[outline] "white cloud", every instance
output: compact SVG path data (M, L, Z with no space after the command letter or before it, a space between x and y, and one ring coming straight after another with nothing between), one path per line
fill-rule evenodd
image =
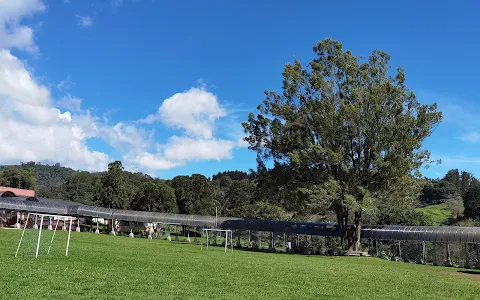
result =
M45 87L38 84L19 59L14 56L7 50L0 50L0 107L2 111L2 127L0 131L0 153L1 163L17 163L21 161L55 161L70 167L92 170L104 170L109 159L106 154L88 149L86 145L87 139L96 135L95 119L87 113L75 115L68 111L62 112L53 106L50 91Z
M149 124L159 121L170 127L178 129L184 129L187 135L196 137L209 138L213 137L214 123L217 119L227 115L226 111L220 106L217 97L203 88L193 88L182 93L178 93L163 101L156 114L147 116L142 122Z
M57 100L57 105L62 108L76 112L80 112L82 111L81 106L83 99L67 94L58 101Z
M92 26L93 24L93 18L89 16L85 16L77 15L77 19L78 19L77 23L78 27L83 28L87 28Z
M70 89L71 87L75 85L75 84L70 78L70 76L67 77L67 78L63 80L59 83L57 84L57 88L62 91Z
M473 143L477 143L480 142L480 133L479 133L476 131L472 131L468 133L459 137L460 140Z
M128 162L134 163L143 169L158 170L163 170L185 165L189 162L208 160L220 160L232 158L232 151L234 147L234 142L226 140L216 139L211 139L195 138L172 136L165 145L161 145L158 150L154 153L146 151L135 153L130 153L123 158Z
M38 0L10 1L12 0L0 0L0 48L10 49L11 48L15 48L32 52L37 51L37 47L34 42L33 36L34 30L30 27L21 24L21 20L26 17L30 16L35 13L45 11L45 6L42 1Z
M132 163L136 166L140 166L140 169L149 171L154 170L165 170L173 168L181 165L184 163L170 161L157 154L153 154L149 152L142 152L135 156L129 155L125 156L126 161Z
M209 160L217 160L228 159L232 157L231 152L234 146L234 142L226 140L211 138L213 139L195 138L172 136L165 147L164 156L168 159L174 161L182 161L186 162L190 161Z
M244 140L245 136L240 136L237 141L236 146L237 144L237 147L242 148L246 148L250 145L249 144L248 142Z
M90 138L99 138L105 141L120 153L122 161L133 168L145 171L163 170L185 165L190 162L210 160L232 159L232 152L239 141L218 139L213 136L214 120L227 113L220 106L215 95L203 90L190 89L187 97L181 97L177 94L163 102L159 110L162 117L168 112L177 114L182 119L174 121L169 117L166 122L185 129L187 136L170 136L165 144L159 145L154 138L154 132L127 122L120 122L114 125L100 124L97 119L88 112L81 109L81 99L68 94L54 104L49 89L37 83L21 61L6 50L1 50L0 55L0 108L4 115L0 132L0 140L9 142L0 144L0 163L17 163L21 161L54 161L74 168L90 170L104 170L110 159L107 154L89 149L86 144ZM181 112L172 99L180 99L180 102L190 108L187 113ZM197 92L200 96L200 101L194 105L195 101L190 97ZM68 110L63 112L54 106L55 104ZM203 130L195 131L196 125ZM205 100L214 100L213 104Z
M119 122L112 126L108 124L108 120L102 123L86 109L82 109L82 99L67 93L60 99L54 99L49 88L39 83L24 62L11 53L10 48L17 48L29 51L36 49L33 39L33 30L19 25L22 18L45 9L43 3L35 0L17 1L0 0L0 26L3 25L0 30L0 111L2 111L2 125L0 131L0 164L17 163L21 161L56 162L73 168L94 171L104 170L111 159L106 153L90 149L87 145L90 138L100 138L118 151L125 166L137 170L148 171L163 170L181 166L194 161L231 159L233 148L240 145L234 136L231 141L214 137L215 121L228 115L214 94L207 91L205 86L194 88L165 99L156 112L143 120L144 125L159 122L172 128L181 130L181 134L166 138L166 144L159 144L154 138L154 130L144 128L130 122ZM63 93L73 85L69 77L55 86ZM88 16L78 16L80 27L90 27L94 21ZM24 36L18 33L23 30L30 33ZM2 39L7 31L9 39ZM122 5L121 0L111 4Z
M99 137L106 141L113 147L123 153L129 152L133 152L146 151L150 146L153 142L153 131L149 131L139 128L134 125L120 122L113 126L104 125L99 127Z

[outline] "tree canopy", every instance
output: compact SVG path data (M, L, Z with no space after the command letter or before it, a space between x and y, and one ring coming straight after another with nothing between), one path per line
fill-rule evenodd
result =
M134 197L132 207L133 209L151 212L178 213L178 209L175 194L175 190L171 187L164 183L147 182L142 184L139 190Z
M24 189L35 189L36 184L36 180L34 171L30 168L10 168L0 173L0 185L10 187Z
M390 66L390 55L376 49L365 62L344 49L340 43L331 39L325 39L313 47L316 57L305 67L296 59L293 64L287 64L283 73L283 93L265 92L266 98L258 108L258 114L251 113L247 122L243 123L250 149L256 150L260 159L286 163L299 173L311 173L314 185L329 179L338 183L338 198L329 206L334 209L341 224L346 224L350 211L354 214L355 229L349 241L350 248L358 251L360 244L360 233L363 212L371 206L371 193L386 188L400 178L419 169L429 158L429 152L421 148L423 140L429 136L442 117L435 104L429 105L421 104L413 93L406 86L404 69L398 68L394 74ZM345 238L347 233L341 225Z

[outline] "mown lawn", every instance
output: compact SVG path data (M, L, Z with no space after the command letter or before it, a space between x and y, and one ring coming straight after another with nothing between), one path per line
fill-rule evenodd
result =
M26 256L13 257L21 231L0 229L0 299L212 299L437 299L480 299L480 275L469 275L460 273L455 269L391 262L373 258L308 256L239 251L224 253L222 248L211 247L208 251L201 251L199 245L187 245L164 241L111 236L88 233L72 233L69 258L61 255L35 258Z
M451 218L451 213L446 204L442 202L442 204L426 206L426 207L416 209L417 212L422 212L432 223L432 225L436 226L441 225L447 221Z

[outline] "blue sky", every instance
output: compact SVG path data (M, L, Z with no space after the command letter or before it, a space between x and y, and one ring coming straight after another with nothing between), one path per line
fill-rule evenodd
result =
M368 56L374 49L383 49L391 55L393 66L402 65L406 70L408 86L417 93L419 100L425 103L438 102L440 110L444 112L444 120L425 144L434 159L442 159L443 164L431 166L424 174L431 177L440 177L451 168L465 169L480 177L479 128L480 97L476 86L480 64L476 54L480 25L478 14L480 5L473 1L406 1L402 2L370 1L344 1L341 5L323 1L185 1L143 0L89 1L85 0L55 1L26 0L13 4L0 4L0 23L5 29L0 34L0 48L5 50L0 66L20 78L0 88L0 99L7 99L4 109L11 109L13 116L8 128L27 130L29 139L0 133L2 140L8 138L23 151L0 145L0 163L12 163L30 160L61 163L78 169L101 170L109 160L120 159L128 169L142 171L167 179L182 174L200 173L210 176L218 171L238 169L245 170L255 167L255 155L241 143L242 129L240 125L262 100L264 89L281 90L283 67L295 57L306 63L313 58L312 45L327 36L338 40L356 55ZM27 78L27 84L18 84L21 78ZM51 117L39 118L43 111Z

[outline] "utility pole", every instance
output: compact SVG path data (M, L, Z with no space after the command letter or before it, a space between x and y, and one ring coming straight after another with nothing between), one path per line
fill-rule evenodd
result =
M215 225L216 229L218 225L218 214L217 207L215 202L213 202L215 209Z

